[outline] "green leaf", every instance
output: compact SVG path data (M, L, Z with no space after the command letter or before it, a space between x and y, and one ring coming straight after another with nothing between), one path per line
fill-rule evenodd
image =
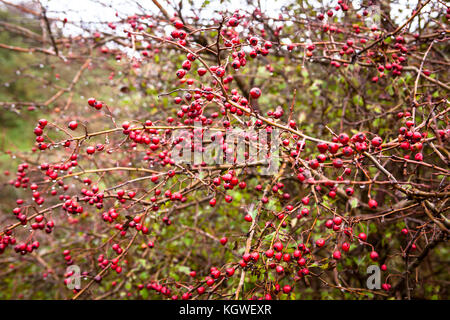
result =
M190 268L189 268L186 266L178 266L177 268L178 272L188 274L190 273Z
M149 276L147 272L142 272L139 276L139 277L141 280L145 280L149 278Z
M140 293L143 299L147 299L149 295L148 291L146 290L148 289L143 289L145 290L141 290Z

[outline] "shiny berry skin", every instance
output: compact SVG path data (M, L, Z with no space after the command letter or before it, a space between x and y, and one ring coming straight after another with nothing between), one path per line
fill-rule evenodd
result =
M222 78L225 74L225 69L221 67L219 68L217 68L216 72L215 72L218 77Z
M250 94L251 98L256 99L258 99L261 95L261 90L258 88L255 87L250 90Z
M77 126L78 128L78 123L75 121L71 121L68 125L68 127L72 130L76 130Z
M176 73L177 77L180 79L181 79L186 75L186 71L183 69L179 69Z
M259 258L259 253L257 252L253 252L251 255L251 259L255 261L257 261Z
M339 142L344 145L345 145L349 142L350 138L349 137L346 133L343 133L338 136L338 138Z
M333 222L334 224L339 226L342 222L342 218L338 216L337 216L333 218Z
M376 251L372 251L370 254L370 259L374 261L377 261L379 257L378 253Z
M253 46L257 46L258 42L258 38L254 37L251 37L249 40L250 44Z
M205 291L205 287L201 286L197 288L197 291L199 295L203 294Z
M336 158L334 159L333 160L333 166L336 168L341 168L343 165L343 161L341 159L337 158Z
M353 155L353 149L349 146L347 146L343 148L343 154L345 157L349 157Z
M182 29L184 26L183 22L179 20L176 20L174 23L174 27L177 29Z
M283 248L283 244L280 242L275 242L273 246L276 251L281 251Z
M378 205L377 201L373 200L375 199L370 199L368 203L369 208L374 209L376 209Z
M198 75L201 76L205 75L207 73L207 69L205 68L198 68L197 71Z
M182 68L188 71L191 69L191 61L187 60L185 60L182 65Z
M341 252L337 250L338 251L334 251L333 253L333 257L334 259L339 260L341 257Z
M323 247L325 244L325 240L321 238L317 240L316 241L316 245L319 247Z
M371 144L375 147L377 147L381 146L382 142L382 139L379 137L375 137L371 140Z
M229 268L227 268L226 271L227 276L230 277L234 275L235 271L235 269L231 267Z
M423 155L422 153L418 153L416 154L415 154L414 158L415 160L421 162L419 161L423 161Z
M354 189L350 187L349 187L345 189L345 191L348 196L352 196L354 193Z
M227 237L223 237L220 239L220 243L223 245L225 245L226 244L228 240Z
M269 258L273 257L274 253L275 252L271 249L270 249L266 251L265 254L265 255Z
M290 285L285 285L283 288L283 291L285 294L289 294L290 293L292 289Z
M38 122L39 127L44 128L48 123L49 122L45 119L40 119Z
M358 236L359 239L363 241L366 241L367 239L367 235L364 233L360 233Z
M89 105L93 107L95 105L96 101L96 99L91 97L91 99L90 97L87 101Z

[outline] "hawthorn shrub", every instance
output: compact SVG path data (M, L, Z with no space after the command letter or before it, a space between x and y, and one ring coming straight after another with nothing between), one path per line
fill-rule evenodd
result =
M2 14L0 52L3 61L15 61L16 67L7 67L1 77L2 129L21 124L21 148L2 145L4 175L0 236L1 298L144 299L373 299L448 298L449 171L448 70L450 8L438 0L419 1L417 5L370 1L331 1L324 7L311 0L285 4L278 13L249 2L248 7L218 11L213 2L185 10L182 5L155 1L142 3L135 15L125 15L118 7L115 19L93 23L83 22L83 17L54 11L34 3L14 4L1 0L7 13ZM204 155L210 145L216 146L212 162L190 158L190 153ZM379 270L379 286L369 280L368 267ZM232 133L244 150L235 149ZM401 5L406 17L395 15ZM188 161L178 161L179 155L188 156Z

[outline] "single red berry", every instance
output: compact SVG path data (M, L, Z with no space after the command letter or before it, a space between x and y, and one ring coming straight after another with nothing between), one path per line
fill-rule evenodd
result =
M340 225L342 222L342 218L338 216L335 216L333 219L333 223L336 225Z
M342 250L346 252L348 252L350 248L350 244L349 244L346 242L345 241L342 245Z
M91 97L92 98L87 99L89 100L87 101L90 106L94 106L96 102L96 99Z
M369 200L368 205L371 209L376 209L378 205L377 201L373 200L375 199L370 199L372 200Z
M49 122L45 119L41 119L38 121L39 127L44 128L48 123Z
M372 251L370 254L370 258L374 261L377 261L379 257L378 253L376 251Z
M68 126L71 130L75 130L78 126L78 123L75 121L71 121Z
M375 147L379 147L382 143L382 139L380 137L376 137L371 140L371 144Z
M325 243L325 240L321 238L317 240L316 241L316 245L319 247L323 247Z
M276 242L273 246L276 251L281 251L283 249L283 245L282 243L278 241L279 242Z
M335 252L334 250L333 257L334 259L339 260L341 257L341 252L337 250Z
M290 285L285 285L283 288L283 291L285 294L289 294L290 293L292 289Z
M201 76L205 75L207 73L207 69L205 68L201 68L203 67L197 69L197 71L198 75Z
M183 22L179 20L176 20L174 23L174 27L177 29L182 29L184 26Z
M271 249L270 249L266 251L265 254L265 255L269 258L273 257L274 253L275 252Z
M366 234L362 232L363 233L360 233L358 237L359 237L360 240L365 241L367 240L367 235Z
M227 276L230 277L234 275L235 271L236 270L232 267L228 268L227 267L226 272Z
M255 87L250 90L250 96L254 99L258 99L261 95L261 90L258 88Z
M348 196L352 196L354 192L354 189L350 187L349 187L345 189L345 191Z

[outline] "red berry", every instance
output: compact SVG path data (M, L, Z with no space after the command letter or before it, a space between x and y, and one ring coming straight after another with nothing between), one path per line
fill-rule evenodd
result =
M379 147L382 143L382 139L380 137L376 137L371 140L371 144L375 147Z
M367 235L364 233L360 233L358 237L359 237L360 240L365 241L367 240Z
M333 256L334 259L339 260L341 257L341 252L337 250L338 251L334 251Z
M372 209L376 209L378 205L377 201L376 201L372 199L370 201L369 199L368 206Z
M223 245L225 245L226 244L228 240L227 237L223 237L220 239L220 243Z
M321 238L317 240L316 241L316 245L319 247L323 247L325 243L325 240Z
M205 75L207 73L207 69L205 68L198 68L197 71L198 75L201 76Z
M279 242L276 242L273 246L276 251L281 251L283 249L283 245L282 243L278 241Z
M38 121L39 127L44 128L48 123L49 122L45 119L41 119Z
M342 218L338 216L336 216L333 218L333 222L334 224L339 226L342 222Z
M236 270L232 267L228 268L227 267L226 272L227 276L230 277L234 275L235 271Z
M378 253L376 251L372 251L370 254L370 258L374 261L377 261L379 257Z
M348 252L350 248L350 244L349 244L346 242L345 241L342 245L342 250L346 252Z
M269 258L273 257L274 253L275 252L271 249L270 249L266 251L265 254L265 255Z
M250 96L254 99L258 99L261 95L261 90L258 88L255 87L250 90Z
M182 29L184 26L183 22L179 20L176 20L174 23L175 28L178 29Z
M68 126L71 130L74 130L78 127L78 123L75 121L71 121Z
M96 102L96 99L91 97L92 98L87 99L89 100L87 101L90 106L94 106Z
M285 285L283 288L283 292L286 294L290 293L292 289L290 285Z

